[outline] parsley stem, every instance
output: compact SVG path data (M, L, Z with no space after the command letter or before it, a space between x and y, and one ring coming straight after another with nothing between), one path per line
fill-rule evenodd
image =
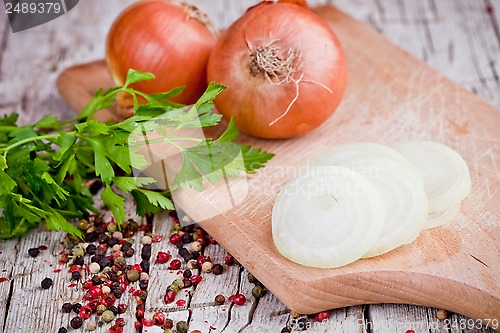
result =
M9 132L19 129L19 127L17 126L0 126L0 132Z
M178 145L174 144L173 141L193 141L198 143L202 141L202 139L192 138L173 138L163 137L165 138L160 138L143 141L130 143L127 145L130 147L134 147L143 145L148 144L162 143L166 142L178 147Z
M11 150L19 146L36 141L54 139L58 138L60 134L56 133L57 134L51 134L35 137L28 138L17 142L4 148L0 148L0 151L4 151L3 157L6 158L7 153Z

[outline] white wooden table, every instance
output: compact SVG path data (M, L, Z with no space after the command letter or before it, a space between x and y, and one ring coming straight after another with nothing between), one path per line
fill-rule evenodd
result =
M370 25L389 39L445 76L477 94L500 108L500 0L338 0L333 2L348 13ZM24 32L12 33L5 14L0 14L0 114L15 112L21 113L21 122L27 123L49 113L67 117L73 112L59 97L55 88L55 80L62 69L72 65L103 58L106 33L113 19L131 0L82 0L74 10L56 20ZM69 281L66 272L54 273L63 235L39 230L35 230L23 238L0 242L0 277L8 280L0 284L0 330L7 333L28 332L50 333L62 326L68 327L69 315L60 312L62 302L81 299L81 288L67 288ZM219 277L207 273L185 307L167 307L161 299L166 287L175 277L163 267L152 264L147 316L158 310L165 310L173 320L190 320L190 330L198 329L204 332L280 332L291 320L287 308L270 294L256 302L252 297L245 269L234 266ZM312 332L405 332L410 329L419 332L486 332L482 329L460 329L460 322L467 318L450 313L451 327L446 329L436 317L436 309L404 305L382 304L334 310L329 325L307 331ZM218 28L226 27L256 0L191 0L207 12ZM221 293L227 296L237 291L246 294L249 300L244 307L213 306L214 296ZM222 262L226 252L218 246L210 246L207 251L214 261ZM49 246L36 260L28 256L27 249L39 245ZM160 216L154 226L154 233L167 233L170 225ZM48 291L40 291L40 281L46 276L54 277L55 285ZM160 250L170 249L166 242L153 245L153 256ZM125 332L134 332L133 320L128 318ZM327 3L331 1L310 1L311 5ZM140 258L136 255L131 261L139 262ZM97 331L107 332L108 325ZM133 299L128 303L135 308ZM134 311L128 311L131 318Z

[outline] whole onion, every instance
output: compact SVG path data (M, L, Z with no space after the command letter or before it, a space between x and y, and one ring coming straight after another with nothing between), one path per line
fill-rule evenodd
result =
M124 10L115 21L110 30L107 38L106 53L107 65L116 84L122 85L130 68L155 74L155 79L134 84L133 88L150 94L168 91L179 86L185 86L185 90L179 95L170 100L176 102L186 104L194 103L202 94L206 87L206 66L211 51L216 41L216 33L211 27L205 14L199 11L196 7L184 4L176 4L166 0L144 0L136 3Z
M208 66L208 81L214 81L225 85L229 88L219 96L215 102L220 112L227 118L234 116L236 124L242 131L258 137L267 138L287 138L305 134L319 126L335 111L343 96L347 81L347 69L343 51L337 38L324 21L309 10L304 1L296 0L264 1L251 8L237 21L226 30L218 40L211 54Z

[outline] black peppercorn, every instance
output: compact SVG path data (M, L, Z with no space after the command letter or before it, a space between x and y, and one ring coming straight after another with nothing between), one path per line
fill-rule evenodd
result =
M98 193L99 191L103 186L103 182L99 179L98 179L94 181L93 181L89 187L89 189L92 195L94 195Z
M187 232L182 235L182 242L186 244L192 242L192 238L191 234L190 234Z
M62 305L62 312L65 313L70 313L72 309L72 304L67 302Z
M79 280L81 277L81 273L78 271L74 271L71 273L72 279L77 280Z
M91 231L93 232L86 233L85 238L86 242L87 242L91 243L97 241L99 234L95 231Z
M59 327L58 333L67 333L68 331L65 327L61 327L60 329Z
M124 293L120 290L117 289L113 290L112 291L113 295L117 298L120 298L123 294Z
M72 308L73 312L77 313L78 314L82 306L80 303L77 303L73 304Z
M41 281L41 287L44 289L48 289L52 286L53 282L54 281L50 278L47 277Z
M76 265L83 266L84 264L84 259L81 257L77 257L76 259L75 257L73 264Z
M193 259L194 259L194 258L193 254L188 251L188 253L186 255L182 256L184 261L187 263L188 262Z
M109 247L113 247L114 245L118 244L119 240L115 238L109 238L108 242L107 240L107 244Z
M32 257L34 258L38 256L40 252L39 248L32 248L28 249L28 254Z
M149 274L150 266L150 262L148 261L142 260L144 261L141 261L140 265L143 271L144 272Z
M187 248L181 247L183 248L179 248L178 253L179 256L183 257L189 253L189 250L185 249Z
M185 270L183 273L183 277L187 279L189 279L192 275L192 274L191 270Z
M285 326L281 331L281 333L288 333L292 332L291 328L289 326Z
M135 250L132 248L127 248L124 252L123 250L125 257L131 258L129 257L131 257L135 254Z
M117 315L118 315L119 312L117 307L115 306L111 306L106 309L110 311L116 316Z
M97 248L96 245L92 244L89 244L86 249L86 253L90 255L94 255L96 251Z
M102 257L106 255L107 250L101 247L98 247L95 252L95 255L98 256Z
M102 281L98 275L94 275L92 278L92 280L91 280L93 285L96 286L102 284Z
M141 256L142 260L149 260L151 257L151 249L152 249L150 244L145 244L147 245L144 245L141 251Z
M100 235L105 233L107 229L103 226L102 225L98 225L97 227L96 225L96 232Z
M223 266L220 264L214 264L211 271L214 275L219 275L223 273Z
M129 242L123 242L121 245L121 250L124 251L127 249L131 248L132 246L133 245Z
M110 259L106 257L103 257L99 259L98 263L101 267L102 268L103 268L110 265L111 264L111 260Z
M180 249L181 248L184 246L183 242L179 242L175 244L176 247Z
M73 329L77 329L81 327L83 324L83 319L81 317L77 316L73 318L72 318L70 322L70 324Z
M193 259L197 260L196 259L202 254L199 252L195 252L191 253L193 257Z
M95 263L94 262L98 263L101 258L103 257L95 255L91 257L91 263Z
M98 240L100 244L104 244L108 242L109 238L106 234L102 233L104 234L99 235Z

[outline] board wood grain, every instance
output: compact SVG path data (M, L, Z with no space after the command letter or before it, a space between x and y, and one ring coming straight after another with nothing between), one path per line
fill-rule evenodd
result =
M389 42L371 29L334 8L326 6L314 10L325 19L337 34L346 51L349 69L349 80L347 93L337 112L317 130L303 137L287 140L261 140L241 135L241 141L274 152L276 156L265 169L249 177L250 190L243 204L223 214L202 223L203 227L290 308L301 313L313 313L324 310L358 304L381 303L405 303L445 308L477 319L500 319L500 238L500 191L500 112L476 96L451 82ZM452 224L423 232L415 242L378 257L359 261L339 269L314 269L294 264L279 254L271 239L271 212L275 198L281 188L305 162L334 145L356 141L370 141L384 143L402 139L421 139L434 140L448 145L460 152L469 164L473 183L472 192L465 201L459 217ZM68 69L61 75L58 85L61 94L69 104L80 110L97 88L111 84L103 62Z

